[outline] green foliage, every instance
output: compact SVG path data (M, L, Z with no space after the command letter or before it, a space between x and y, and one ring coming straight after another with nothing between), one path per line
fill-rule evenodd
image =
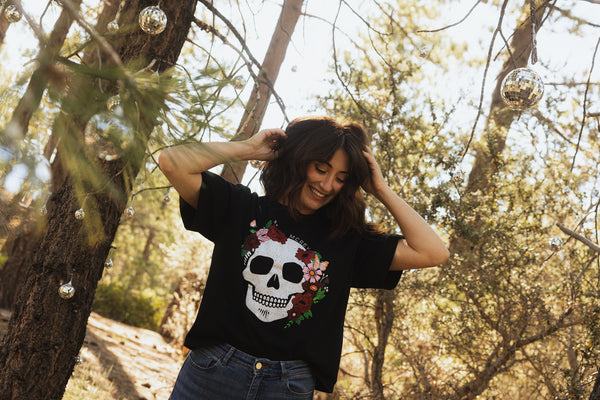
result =
M93 310L103 316L134 326L154 330L158 329L164 311L166 307L166 302L150 290L142 291L129 290L117 283L106 284L102 283L98 286L93 305Z
M372 146L389 184L445 237L454 253L450 261L440 268L405 271L393 302L394 327L390 336L383 371L386 398L435 399L475 398L481 389L485 398L509 399L582 398L589 389L598 366L599 345L595 314L598 297L598 255L574 240L568 242L555 225L557 221L574 228L586 237L598 239L598 199L600 150L594 129L582 125L576 113L581 111L582 89L556 88L556 93L547 94L539 112L523 113L507 133L493 123L486 124L479 141L475 140L465 161L461 163L467 128L452 125L454 108L435 92L438 77L421 75L420 66L409 58L397 60L412 47L410 34L401 32L381 43L374 33L370 45L381 50L375 56L385 61L377 64L372 56L346 58L336 67L343 85L318 100L334 116L358 119L373 132ZM347 357L342 366L351 374L360 375L372 366L385 319L377 311L382 297L379 291L355 291L352 296L346 321ZM340 386L346 398L368 393L369 373L360 380L348 380ZM373 220L393 228L395 224L377 200L370 203L369 215ZM475 171L469 162L476 153L489 154L489 165ZM485 178L484 190L471 190L467 184L469 178ZM583 133L577 161L571 170L573 149L581 129ZM445 48L442 41L430 56L430 60L443 60ZM566 242L557 249L550 249L549 242L556 235ZM379 32L386 29L383 17L372 23ZM509 135L505 148L498 146L497 137ZM401 8L394 20L406 18Z

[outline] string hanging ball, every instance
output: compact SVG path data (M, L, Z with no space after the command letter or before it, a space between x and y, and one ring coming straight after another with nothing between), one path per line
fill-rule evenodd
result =
M157 35L163 32L167 25L167 17L163 10L158 6L150 6L145 8L140 12L138 20L140 28L145 32L151 35Z
M6 20L10 23L15 23L20 21L22 17L21 13L16 6L15 6L11 4L5 7L3 14Z
M120 95L113 95L115 96L111 96L107 101L107 109L111 112L119 111L117 109L119 106L120 108Z
M59 296L63 299L70 299L74 296L75 292L75 289L70 280L69 282L64 284L59 287L58 292Z
M503 80L501 86L501 96L506 105L515 110L525 110L536 106L542 97L544 92L544 84L541 78L536 72L529 68L517 68L508 73Z
M558 251L563 244L563 240L558 236L554 236L550 241L550 247L552 251Z
M133 207L134 206L130 206L126 208L124 213L126 217L133 217L134 213L135 215L135 211Z
M85 213L83 209L81 208L77 210L76 210L74 215L77 220L83 220L85 217Z
M111 21L107 24L107 31L112 34L118 32L119 28L119 26L117 21L116 19Z

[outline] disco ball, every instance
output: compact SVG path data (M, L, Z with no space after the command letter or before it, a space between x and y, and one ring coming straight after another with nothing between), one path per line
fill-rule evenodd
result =
M59 287L58 292L59 296L64 299L69 299L73 297L75 293L75 289L70 281L69 283L64 284Z
M529 68L518 68L508 73L502 82L501 87L501 94L502 98L507 105L513 109L518 110L524 110L535 106L543 96L544 88L544 83L538 74Z
M119 30L119 26L117 20L115 19L107 24L107 31L110 33L115 33Z
M167 17L163 10L158 6L150 6L145 8L140 12L139 17L139 24L142 30L149 34L153 35L157 35L163 32L166 27L167 23Z
M6 18L9 23L15 23L21 20L22 16L21 12L13 5L8 5L4 10L4 17Z

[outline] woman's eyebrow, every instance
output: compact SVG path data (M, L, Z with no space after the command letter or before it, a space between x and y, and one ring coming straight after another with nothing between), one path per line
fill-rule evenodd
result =
M328 161L324 161L323 163L327 164L330 168L334 168L333 167ZM339 173L348 174L350 173L347 171L339 171Z

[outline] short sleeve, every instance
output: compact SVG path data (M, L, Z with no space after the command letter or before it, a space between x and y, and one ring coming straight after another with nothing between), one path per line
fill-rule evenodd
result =
M246 186L239 184L234 184L211 172L202 172L202 183L196 208L189 204L182 198L180 198L180 212L185 229L198 232L211 241L215 242L220 234L228 227L239 223L255 202L258 196L250 191Z
M367 288L392 289L396 287L402 274L402 271L389 271L398 241L403 238L401 235L391 234L382 234L368 237L362 237L357 248L356 260L351 286L358 288Z

